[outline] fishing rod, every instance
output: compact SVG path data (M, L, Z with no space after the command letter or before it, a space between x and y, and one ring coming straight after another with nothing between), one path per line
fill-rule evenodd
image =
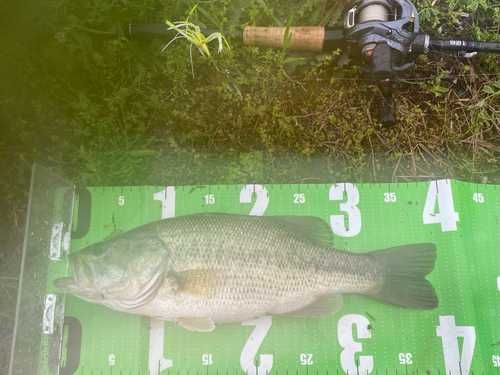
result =
M459 57L471 57L479 52L500 53L500 43L476 41L431 39L427 34L421 33L418 13L414 5L409 0L352 0L347 4L342 27L297 26L289 28L288 33L291 37L287 48L298 50L317 52L330 52L338 49L347 50L350 57L363 61L364 65L358 67L368 74L377 84L383 96L379 103L378 121L385 127L396 125L396 106L392 94L392 79L415 65L413 62L406 62L407 58L422 54L426 54L433 50L440 51L456 51ZM287 27L267 27L247 26L241 31L222 31L222 35L244 40L244 45L251 45L275 47L283 47L284 39ZM128 31L130 40L149 40L156 38L172 40L177 33L165 24L144 24L130 22ZM207 36L220 30L200 29L201 33Z

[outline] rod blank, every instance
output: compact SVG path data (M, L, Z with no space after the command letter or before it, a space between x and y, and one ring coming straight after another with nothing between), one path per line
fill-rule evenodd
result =
M475 52L500 53L500 43L496 42L467 41L459 40L430 40L429 45L429 49L433 50L444 51L464 51L468 53Z

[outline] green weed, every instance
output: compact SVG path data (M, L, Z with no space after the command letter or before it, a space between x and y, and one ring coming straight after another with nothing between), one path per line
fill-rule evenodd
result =
M158 40L147 43L130 42L125 37L129 21L154 22L189 19L196 26L218 30L244 25L333 25L341 12L337 2L325 0L302 0L295 2L210 0L200 3L190 16L196 1L120 0L52 0L52 4L39 3L31 8L23 3L13 3L0 42L3 46L1 87L2 135L0 142L0 194L8 201L23 201L28 188L31 164L36 161L81 185L159 184L337 181L405 181L440 176L498 183L499 127L498 108L498 56L482 54L473 59L461 60L449 53L437 52L416 59L416 66L395 89L399 124L391 129L382 129L376 122L379 93L356 67L356 61L339 67L340 51L325 55L242 45L241 41L228 37L231 49L211 56L219 71L201 54L188 55L185 43L173 43L162 52L165 43ZM471 0L437 1L420 0L415 3L420 14L423 28L433 38L498 39L498 5ZM196 66L197 74L193 79L191 65Z

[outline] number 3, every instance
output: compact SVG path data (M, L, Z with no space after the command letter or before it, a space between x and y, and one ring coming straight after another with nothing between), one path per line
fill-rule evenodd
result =
M339 236L348 237L352 237L360 233L361 227L361 216L360 211L356 206L359 202L359 193L357 188L350 183L334 185L330 188L329 195L329 200L343 200L344 190L347 196L347 203L339 203L340 210L347 213L348 221L348 227L345 227L344 222L344 215L331 215L330 220L332 231Z
M373 369L373 356L359 355L359 366L355 360L355 353L362 351L362 344L358 342L354 341L352 326L356 324L357 337L361 339L371 338L371 334L369 329L367 329L369 322L367 318L361 315L355 314L348 314L340 318L338 322L338 337L339 343L344 349L341 353L340 357L342 369L348 374L353 374L370 373Z

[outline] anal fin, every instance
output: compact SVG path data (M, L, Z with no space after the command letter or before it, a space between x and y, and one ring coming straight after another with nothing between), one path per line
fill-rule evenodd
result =
M210 318L198 317L182 317L175 320L178 325L191 331L209 332L213 331L215 327L215 323Z
M322 317L330 315L335 313L342 307L343 299L341 294L332 294L330 295L326 295L321 297L310 304L297 310L286 313L279 315L283 315L297 317Z

